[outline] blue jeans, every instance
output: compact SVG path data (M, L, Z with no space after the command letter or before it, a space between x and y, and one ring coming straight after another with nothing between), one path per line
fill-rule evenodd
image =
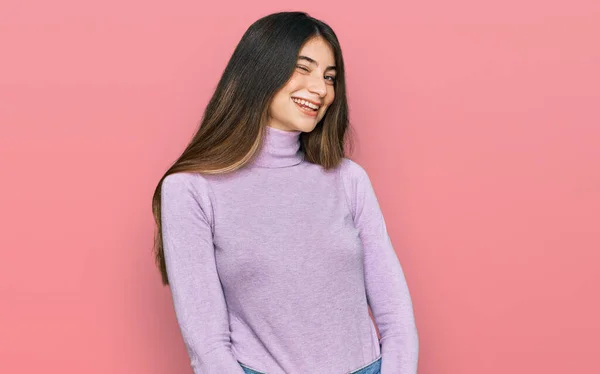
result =
M370 364L356 371L351 372L350 374L380 374L381 362L381 358L380 356L377 360ZM266 374L251 369L246 367L243 364L239 363L246 374Z

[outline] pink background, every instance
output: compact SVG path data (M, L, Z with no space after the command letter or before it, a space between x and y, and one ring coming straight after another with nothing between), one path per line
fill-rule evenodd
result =
M250 23L270 12L301 9L329 23L338 33L346 58L352 121L359 137L356 158L371 176L412 293L421 341L420 374L600 373L600 291L600 1L490 1L378 2L303 2L259 1L248 3L177 1L45 1L1 0L0 7L0 97L1 247L0 373L191 373L167 288L162 287L151 253L153 228L150 199L157 181L187 143L235 46Z

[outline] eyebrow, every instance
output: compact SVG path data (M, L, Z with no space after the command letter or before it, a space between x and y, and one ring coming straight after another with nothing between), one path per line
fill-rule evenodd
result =
M311 58L310 57L301 55L301 56L298 57L299 60L305 60L318 66L318 62ZM324 71L333 70L337 71L335 66L328 66Z

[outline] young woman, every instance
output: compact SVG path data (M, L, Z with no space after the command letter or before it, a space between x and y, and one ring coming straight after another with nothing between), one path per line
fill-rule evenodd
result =
M411 299L402 269L393 248L370 179L363 168L345 156L344 143L349 128L343 59L338 39L330 26L302 12L282 12L263 17L250 26L237 46L206 109L197 133L157 186L153 200L153 211L158 227L155 243L156 257L164 284L170 286L177 319L195 374L345 374L413 374L417 372L418 340ZM370 306L381 340L368 312Z

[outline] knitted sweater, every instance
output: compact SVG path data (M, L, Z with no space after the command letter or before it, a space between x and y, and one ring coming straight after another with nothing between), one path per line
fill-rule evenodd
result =
M268 127L266 142L255 161L233 172L217 175L190 173L173 173L163 180L161 196L161 212L164 255L176 317L195 374L244 374L240 363L261 373L276 374L344 374L357 370L382 357L381 374L415 374L417 369L419 339L413 313L413 306L403 271L392 245L373 187L365 170L347 157L336 169L327 171L320 166L306 161L300 146L300 131L285 131ZM380 341L368 311L369 306L381 336Z

